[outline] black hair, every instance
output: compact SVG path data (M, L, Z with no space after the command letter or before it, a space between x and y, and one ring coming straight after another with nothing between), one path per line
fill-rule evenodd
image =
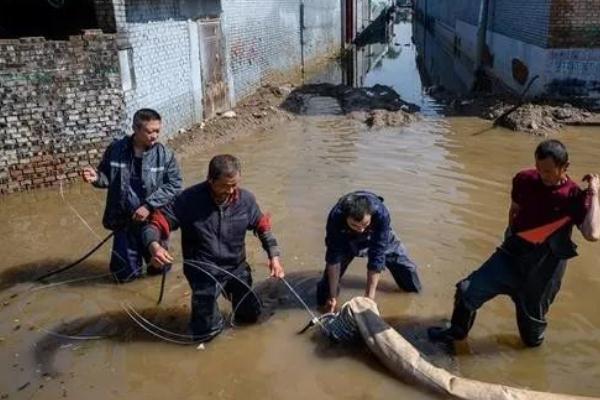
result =
M224 176L228 177L232 177L239 173L241 174L241 165L239 159L232 155L226 154L222 154L213 157L209 162L208 175L208 180L216 180Z
M550 157L558 167L564 167L568 162L568 153L566 148L563 143L557 140L553 139L549 139L542 142L538 145L535 151L535 158L538 160L544 160Z
M375 210L374 206L366 195L352 193L347 195L341 199L341 209L345 217L349 217L356 221L362 221L366 215L372 215Z
M133 119L133 125L134 129L139 127L145 122L156 120L160 121L162 120L160 114L156 111L152 109L147 108L143 108L135 112Z

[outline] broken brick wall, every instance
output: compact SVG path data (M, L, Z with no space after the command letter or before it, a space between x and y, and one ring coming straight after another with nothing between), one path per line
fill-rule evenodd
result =
M0 40L0 193L54 185L63 180L76 178L84 165L97 163L105 146L119 133L124 113L115 36L97 31L86 31L83 35L70 37L69 41L49 41L42 38L28 38Z
M549 48L600 48L600 0L553 0L550 9L550 20L549 43Z

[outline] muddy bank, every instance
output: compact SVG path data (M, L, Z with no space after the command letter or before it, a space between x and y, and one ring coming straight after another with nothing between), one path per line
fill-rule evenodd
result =
M203 122L187 130L182 130L169 141L169 145L178 153L183 155L214 146L218 144L227 142L237 137L247 136L262 130L272 129L277 124L294 119L294 115L284 110L279 107L285 96L291 92L292 86L288 84L280 87L266 85L260 88L252 95L242 101L233 109L223 113L212 119Z
M319 98L328 98L337 104L332 108L322 109L313 114L343 114L370 127L377 128L389 126L404 126L418 119L415 114L420 107L402 100L392 88L382 85L365 88L354 88L344 85L322 84L312 84L295 87L289 83L281 86L265 85L257 90L254 94L243 100L234 108L187 130L183 130L177 135L169 140L169 145L178 153L185 154L211 147L217 144L232 140L237 137L250 135L259 131L271 129L278 124L295 119L299 115L309 115L308 109L312 100Z
M584 126L600 126L600 111L596 109L590 109L588 105L564 103L542 99L537 99L530 102L523 102L517 97L507 93L489 94L476 93L467 95L457 95L445 91L441 88L434 88L428 93L434 98L444 105L444 116L475 116L493 121L493 125L507 128L516 131L526 132L537 135L546 135L558 132L565 126L571 125Z

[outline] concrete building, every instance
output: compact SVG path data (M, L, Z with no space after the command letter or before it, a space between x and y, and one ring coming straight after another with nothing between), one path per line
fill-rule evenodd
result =
M526 1L512 0L414 0L415 15L437 42L436 46L447 49L460 60L454 62L457 69L472 71L481 66L491 75L497 78L513 91L520 93L534 76L539 77L532 85L529 95L545 95L562 98L582 97L588 99L600 99L600 0L530 0Z

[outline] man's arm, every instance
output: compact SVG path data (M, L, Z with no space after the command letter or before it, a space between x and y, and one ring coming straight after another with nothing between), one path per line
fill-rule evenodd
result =
M369 298L374 300L375 298L376 291L380 277L381 273L376 271L368 270L367 275L367 284L365 292L365 296Z
M378 212L372 216L373 231L369 246L367 267L369 271L380 272L385 268L385 252L390 240L390 218L389 213L383 205Z
M600 178L598 174L591 174L584 177L584 180L588 182L588 199L590 202L588 211L583 222L579 228L584 238L589 241L596 241L600 240L600 207L599 200Z
M104 153L101 161L97 169L90 166L84 167L82 172L83 178L86 183L91 183L94 187L101 188L106 188L109 186L110 166L110 155L112 147L114 142L107 147Z
M337 263L331 264L327 263L326 268L326 272L328 277L329 287L329 291L330 295L326 302L324 311L327 313L335 312L335 309L337 305L337 297L339 285L341 264Z
M249 230L253 231L260 241L263 248L267 254L269 260L268 265L271 277L283 278L285 274L280 259L280 250L276 239L272 231L272 225L270 216L262 213L254 198L252 198L252 201L249 224L250 222Z
M513 200L511 203L509 210L508 217L508 227L512 227L514 221L519 211L519 205Z
M182 189L182 179L179 167L175 157L172 153L171 158L165 166L166 170L164 176L163 181L156 190L145 199L144 203L149 206L150 210L164 206L170 202L176 194L177 195Z
M149 251L152 257L151 262L153 266L160 268L166 264L173 262L173 258L166 249L161 246L160 242L168 239L170 232L176 230L180 225L180 220L178 216L178 209L177 198L176 200L159 210L154 210L150 216L147 223L142 230L142 241L144 245Z

